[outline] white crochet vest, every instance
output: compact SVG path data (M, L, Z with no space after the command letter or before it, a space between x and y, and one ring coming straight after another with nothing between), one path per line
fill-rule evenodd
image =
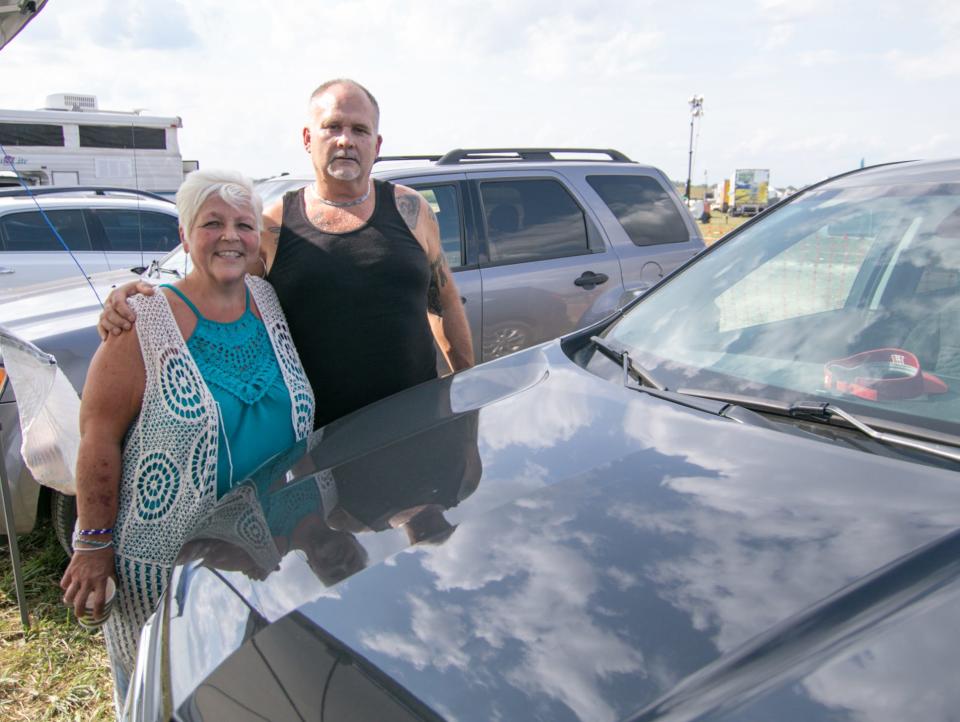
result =
M170 568L188 532L194 527L216 501L219 415L217 406L184 341L165 296L159 290L152 296L131 297L130 304L137 314L136 326L147 376L140 415L126 436L115 535L120 609L115 608L107 626L110 653L119 653L125 666L132 665L139 628L153 610L168 579ZM273 288L264 279L248 276L246 280L275 352L291 401L291 421L298 441L306 437L313 429L314 399Z

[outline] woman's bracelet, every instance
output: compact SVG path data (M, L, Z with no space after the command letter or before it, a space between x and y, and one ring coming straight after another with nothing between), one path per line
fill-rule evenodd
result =
M99 551L105 549L112 548L114 545L112 540L105 542L91 542L80 540L74 540L73 552L90 552ZM77 546L78 543L84 546Z
M104 540L85 538L82 530L76 530L72 536L72 543L74 550L90 551L108 548L113 546L113 538Z
M108 528L94 529L80 529L75 533L79 536L97 536L101 535L112 534L114 530L112 526Z

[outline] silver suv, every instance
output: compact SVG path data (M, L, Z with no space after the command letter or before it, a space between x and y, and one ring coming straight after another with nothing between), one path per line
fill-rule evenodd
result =
M134 195L129 191L95 189L42 187L30 189L30 196L21 188L0 191L0 292L27 285L76 276L82 271L84 275L119 269L146 268L153 260L164 257L179 244L176 208L172 203L152 194L147 197ZM63 243L72 251L72 255L65 250Z
M701 234L666 176L656 168L635 163L618 151L607 149L518 148L473 150L457 149L440 156L401 156L380 158L373 176L418 189L428 200L439 221L442 245L461 292L472 331L477 359L486 361L559 336L603 318L623 306L705 247ZM309 176L280 176L262 181L257 187L266 204L312 181Z
M505 149L497 150L455 150L443 156L383 157L374 175L415 188L426 197L438 219L443 247L465 304L478 360L486 361L571 332L612 314L705 247L699 232L666 176L656 168L640 165L614 150ZM94 275L89 284L77 274L59 283L28 287L0 302L0 324L54 356L76 389L82 389L89 361L100 341L94 328L101 309L96 296L105 297L112 287L136 277L128 270ZM9 387L0 400L0 415L8 475L14 487L16 528L23 533L34 525L40 491L19 457L20 432L13 393ZM179 249L150 267L145 276L157 282L187 274L190 259ZM261 181L257 187L266 204L312 181L311 177L280 176ZM66 547L73 522L73 499L53 492L50 496L55 528Z

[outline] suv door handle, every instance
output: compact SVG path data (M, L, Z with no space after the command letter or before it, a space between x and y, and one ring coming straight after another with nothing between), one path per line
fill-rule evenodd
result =
M586 271L574 281L574 284L578 286L587 288L588 291L597 285L605 283L609 278L606 274L600 273L595 273L588 271Z
M0 275L6 275L15 273L15 270L11 268L4 267L0 267Z

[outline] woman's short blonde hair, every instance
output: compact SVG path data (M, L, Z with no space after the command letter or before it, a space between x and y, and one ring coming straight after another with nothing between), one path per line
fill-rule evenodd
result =
M179 218L185 237L189 237L190 232L203 204L216 193L226 202L235 208L249 207L253 210L258 232L261 230L262 200L255 191L251 180L239 172L228 170L211 169L193 171L187 175L176 194L176 202Z

